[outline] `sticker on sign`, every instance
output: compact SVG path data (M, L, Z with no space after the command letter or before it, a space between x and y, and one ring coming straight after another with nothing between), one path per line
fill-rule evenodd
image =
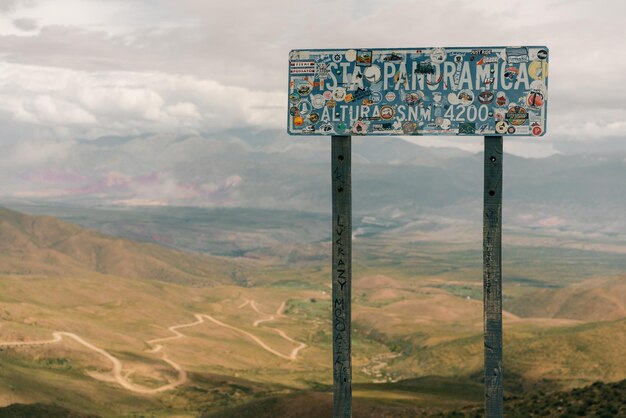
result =
M501 46L497 47L435 47L429 48L292 50L289 59L289 100L288 132L293 135L440 135L478 136L493 135L516 136L541 136L545 134L548 99L548 73L549 51L545 46ZM306 117L311 108L316 109L316 118ZM294 96L299 102L294 107Z

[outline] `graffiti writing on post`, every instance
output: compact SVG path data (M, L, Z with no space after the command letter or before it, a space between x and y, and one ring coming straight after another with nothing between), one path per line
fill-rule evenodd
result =
M334 214L333 249L334 253L333 290L333 340L334 381L341 384L351 382L351 350L350 327L350 283L350 257L351 233L349 213L345 211L344 205L349 197L349 167L347 158L340 152L334 155L333 173L334 202L338 203Z

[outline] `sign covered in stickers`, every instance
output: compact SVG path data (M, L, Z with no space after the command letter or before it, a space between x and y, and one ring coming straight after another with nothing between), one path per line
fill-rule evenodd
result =
M288 133L296 135L475 135L542 136L546 131L548 68L549 54L546 46L522 46L518 47L473 47L397 49L301 50L291 50L289 61L289 100Z

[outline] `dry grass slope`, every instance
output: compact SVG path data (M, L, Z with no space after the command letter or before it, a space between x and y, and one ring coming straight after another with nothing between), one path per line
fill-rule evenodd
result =
M505 418L526 418L530 417L563 418L591 417L596 418L616 418L626 416L626 380L613 383L608 383L597 382L582 388L578 388L568 391L547 393L540 391L521 397L512 397L505 399ZM436 418L479 418L484 416L484 410L480 408L469 408L451 412L436 414Z
M166 393L139 397L114 382L94 379L111 377L111 362L71 340L38 347L5 347L0 350L0 405L31 403L56 404L77 411L116 418L140 415L195 417L199 410L209 417L284 416L328 416L330 398L326 393L332 372L328 361L331 342L331 308L327 270L314 263L307 267L192 255L148 244L113 238L47 217L32 217L0 209L0 341L49 340L55 331L72 332L121 360L127 380L146 387L159 387L176 378L176 372L160 358L165 354L189 374L189 381ZM401 253L395 263L355 269L354 296L354 363L355 417L419 416L479 403L474 393L464 394L464 388L479 388L483 357L481 281L451 279L442 273L428 272L416 276L420 269L403 263L410 258ZM553 291L530 286L510 286L504 291L520 312L505 313L505 367L510 394L548 386L551 390L585 385L597 380L614 381L626 378L626 320L624 314L624 276L611 279L596 279ZM210 321L180 330L185 336L173 340L170 328L193 322L196 314L211 315L229 328ZM294 340L306 344L294 360L283 358L299 346ZM248 333L283 355L264 350ZM204 377L209 375L240 379L228 382ZM395 243L371 251L394 251ZM157 352L149 341L163 345ZM416 377L435 376L426 382Z
M521 298L512 302L510 308L514 312L519 315L525 317L558 318L588 321L603 321L620 319L626 317L626 276L619 276L610 278L592 279L581 283L558 289L543 289L533 292L532 297Z
M100 418L95 415L88 415L74 412L60 406L37 403L38 404L14 404L0 409L0 418Z
M195 255L188 253L164 248L157 245L116 238L95 232L45 216L35 217L0 208L0 275L33 275L59 277L95 271L99 273L129 278L152 279L183 284L203 286L230 283L233 279L245 281L246 269L242 263L235 263L225 258Z

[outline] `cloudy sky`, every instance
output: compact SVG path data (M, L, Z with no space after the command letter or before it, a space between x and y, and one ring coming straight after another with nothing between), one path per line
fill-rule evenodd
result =
M94 139L104 135L175 134L200 133L205 136L217 136L226 129L268 127L284 130L286 125L286 87L288 51L295 48L404 47L512 45L548 45L551 53L548 134L540 139L519 139L507 141L507 151L522 155L542 156L570 149L597 149L623 146L626 123L626 27L624 20L626 5L622 0L530 0L509 2L433 0L366 0L298 2L286 0L245 1L187 0L0 0L0 152L16 163L22 160L38 163L71 152L73 141ZM432 137L418 139L425 146L449 145L478 151L482 140Z

